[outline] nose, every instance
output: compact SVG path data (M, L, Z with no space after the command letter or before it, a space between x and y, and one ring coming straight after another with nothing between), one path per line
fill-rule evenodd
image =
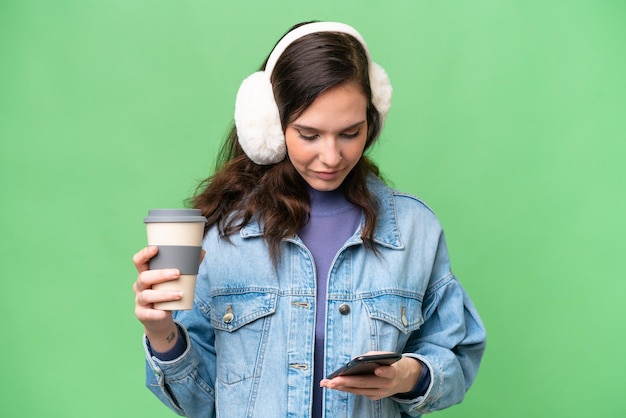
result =
M321 146L318 157L321 162L325 165L329 167L334 167L338 165L342 158L341 151L335 138L329 138L321 142Z

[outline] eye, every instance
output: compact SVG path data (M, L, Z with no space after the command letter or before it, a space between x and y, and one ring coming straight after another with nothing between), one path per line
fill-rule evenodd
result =
M310 141L315 140L318 136L317 134L311 135L305 135L299 130L295 130L297 131L300 138L304 140Z
M359 136L360 134L360 130L355 131L357 132L345 132L341 134L342 137L350 139L351 138L355 138Z

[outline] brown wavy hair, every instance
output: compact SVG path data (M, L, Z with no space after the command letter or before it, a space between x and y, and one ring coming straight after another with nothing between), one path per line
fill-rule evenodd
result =
M190 202L193 207L201 209L208 220L206 228L217 225L220 235L226 239L254 219L264 225L264 238L268 244L270 254L275 262L280 259L280 244L283 239L293 236L309 221L310 205L307 184L287 158L273 165L258 165L248 158L239 144L234 125L220 150L214 174L200 183ZM368 99L367 118L368 133L365 150L369 149L377 139L381 129L381 119L371 100L367 55L359 41L347 34L335 32L320 32L304 36L291 44L280 57L271 76L272 85L283 129L305 111L319 95L332 88L350 82L355 82ZM367 246L374 250L373 239L378 210L378 202L366 186L367 175L381 176L377 165L364 155L357 164L345 179L342 186L348 200L362 209L365 219L365 224L361 234Z

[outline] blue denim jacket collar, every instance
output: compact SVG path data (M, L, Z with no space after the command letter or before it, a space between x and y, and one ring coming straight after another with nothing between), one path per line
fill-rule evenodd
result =
M399 250L404 249L404 244L400 237L396 215L396 211L392 191L381 182L378 178L372 176L367 179L369 189L374 193L378 200L381 208L374 236L374 242L380 245L393 249ZM244 226L240 232L241 238L250 238L263 236L264 230L264 226L261 221L254 219ZM364 218L362 217L360 226L353 237L350 240L351 243L361 243L360 233L364 224Z

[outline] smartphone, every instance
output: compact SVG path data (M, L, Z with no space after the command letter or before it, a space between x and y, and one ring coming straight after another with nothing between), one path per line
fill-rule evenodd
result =
M385 365L386 366L393 364L402 358L401 353L385 353L381 354L363 355L354 358L346 364L333 372L326 378L331 379L338 376L365 374L372 374L377 367Z

